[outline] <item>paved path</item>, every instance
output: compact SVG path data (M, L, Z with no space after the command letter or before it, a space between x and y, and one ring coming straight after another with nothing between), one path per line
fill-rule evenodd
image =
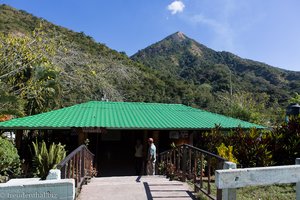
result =
M188 200L195 199L189 189L190 189L187 183L176 181L170 181L163 176L144 176L140 177L136 176L124 176L122 177L113 177L93 178L88 185L84 185L79 196L79 200L173 200L171 199L180 200Z

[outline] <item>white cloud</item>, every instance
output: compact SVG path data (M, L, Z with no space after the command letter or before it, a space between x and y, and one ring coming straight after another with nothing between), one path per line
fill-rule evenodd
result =
M174 1L166 7L168 8L166 9L170 10L173 15L177 13L183 12L183 11L185 7L185 6L182 1L176 0Z

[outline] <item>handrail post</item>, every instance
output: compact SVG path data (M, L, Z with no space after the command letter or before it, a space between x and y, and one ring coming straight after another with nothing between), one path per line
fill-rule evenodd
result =
M81 169L81 177L84 178L86 174L85 173L85 150L82 150L81 153L81 159L80 157L81 161L81 167L80 165Z
M201 163L200 168L200 187L202 190L203 186L203 166L204 158L202 152L200 155L200 165Z
M297 182L296 185L296 200L300 200L300 182ZM296 165L300 165L300 158L296 158L295 163Z
M195 152L194 161L194 192L196 193L198 192L197 181L198 173L197 175L198 170L197 172L199 166L198 165L199 154L196 150Z
M211 160L211 156L208 156L207 161L207 190L208 194L211 194L211 184L210 186L211 182L211 166L212 168L211 163L212 163Z
M236 189L234 188L226 188L228 189L223 189L222 194L223 197L221 198L224 200L236 200ZM236 163L230 162L225 162L223 168L226 169L236 169Z
M185 182L186 181L187 165L187 148L184 144L183 148L182 163L182 176L181 181Z
M60 169L61 173L61 179L65 179L66 177L66 166L65 165Z
M216 197L217 200L222 200L222 189L217 188L217 192ZM224 161L219 161L218 166L217 170L218 169L223 169L224 163Z

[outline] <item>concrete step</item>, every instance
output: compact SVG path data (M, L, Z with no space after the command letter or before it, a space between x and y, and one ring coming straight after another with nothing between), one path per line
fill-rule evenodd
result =
M165 197L170 198L172 197L173 198L179 197L182 198L190 197L188 193L185 191L171 191L159 192L151 191L151 194L153 198L164 198L162 197L167 198Z
M104 177L92 178L89 184L83 186L79 198L81 200L112 200L116 199L129 200L140 200L157 199L161 200L166 199L170 200L172 199L179 200L183 200L192 199L191 194L189 186L185 183L178 181L170 181L163 176L123 176L121 177Z

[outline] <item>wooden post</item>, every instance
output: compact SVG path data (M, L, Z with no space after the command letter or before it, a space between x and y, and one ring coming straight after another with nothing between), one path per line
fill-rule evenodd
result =
M148 131L146 130L144 130L143 135L143 143L142 141L143 147L143 154L144 158L143 165L142 174L145 175L147 174L147 160L149 155L148 154Z
M197 151L194 151L195 154L194 159L194 176L193 180L194 184L194 192L196 193L198 192L198 188L196 184L197 184L197 176L198 162L199 156Z
M24 156L24 151L22 149L22 142L23 130L16 130L15 139L15 144L18 151L18 153L22 159Z
M225 200L236 200L236 188L226 188L228 189L223 189L222 194L222 199ZM230 162L225 162L223 168L224 169L236 169L236 163Z
M84 144L84 143L87 138L87 133L82 131L84 130L82 128L78 128L77 130L76 128L76 131L78 135L78 145L80 145Z
M191 145L195 145L193 144L194 132L190 132L189 135L189 143L187 144Z
M156 145L156 149L158 153L159 143L159 131L153 131L153 136L154 144Z
M86 163L85 158L85 149L83 150L81 150L80 155L80 164L81 172L80 170L81 176L82 177L84 178L86 176L85 171L85 161Z
M16 130L15 141L16 147L19 151L20 150L22 141L23 130Z
M182 161L182 174L181 181L184 182L186 181L187 165L187 150L186 146L183 146L183 150Z
M207 193L210 194L211 194L211 184L210 186L211 178L211 156L208 156L207 160L207 164L208 172L207 173L208 175L207 180L208 178L207 185Z
M222 200L222 189L217 188L217 192L216 197L217 200ZM218 164L218 168L216 169L223 169L224 163L226 161L219 161Z
M296 200L300 200L300 182L297 182L296 185ZM296 158L295 163L297 164L295 165L300 165L300 158Z

